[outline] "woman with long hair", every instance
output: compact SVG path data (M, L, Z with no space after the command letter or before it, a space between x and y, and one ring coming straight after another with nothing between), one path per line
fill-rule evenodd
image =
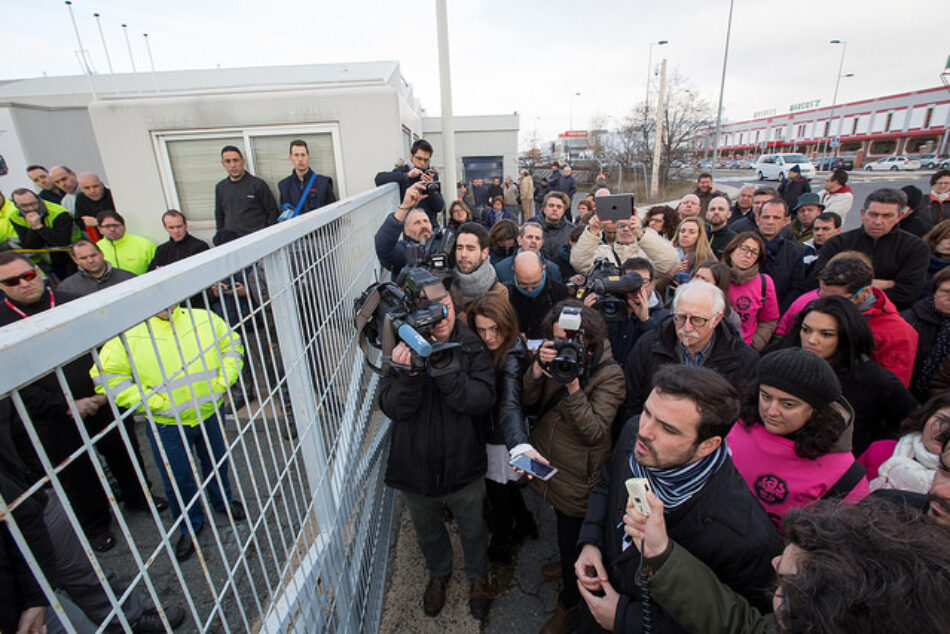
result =
M762 351L771 338L780 317L779 305L776 291L772 277L760 271L766 259L765 245L761 237L755 232L742 232L734 237L723 251L722 262L731 268L729 296L730 302L741 317L743 340L758 351Z
M467 312L468 326L478 334L491 354L496 373L496 403L488 417L486 428L487 452L486 488L490 509L488 521L491 537L488 549L489 559L502 563L511 563L513 555L513 546L527 536L537 539L537 527L516 483L520 476L509 466L509 450L528 442L528 431L522 407L522 380L529 363L525 343L520 335L516 313L505 295L488 293L474 300Z
M758 389L750 395L739 420L726 437L736 467L759 502L780 528L782 517L791 509L806 506L821 498L842 498L850 502L858 502L869 494L864 468L857 464L850 450L850 429L854 415L842 395L841 385L831 367L823 359L800 348L787 348L764 355L758 365Z
M900 422L919 404L895 375L870 358L875 340L865 318L849 299L841 296L826 296L811 302L800 314L790 333L782 342L784 347L799 347L820 357L829 363L842 386L844 395L854 410L854 426L851 443L855 455L859 456L876 440L896 438Z
M704 263L717 261L708 239L703 221L698 218L686 218L679 224L672 242L680 258L680 264L673 269L672 273L688 273L691 278L695 273L696 269Z

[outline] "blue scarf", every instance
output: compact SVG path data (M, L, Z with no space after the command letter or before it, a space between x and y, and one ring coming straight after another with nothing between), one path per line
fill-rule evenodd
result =
M543 290L546 282L546 270L543 270L542 278L538 286L530 291L526 290L521 286L516 277L515 278L515 286L517 291L529 298L537 298Z
M724 438L719 447L713 452L699 461L680 467L664 469L645 467L637 464L632 451L629 459L631 471L635 477L646 478L649 482L653 491L663 503L665 514L681 506L702 489L706 483L724 464L728 455L726 442Z

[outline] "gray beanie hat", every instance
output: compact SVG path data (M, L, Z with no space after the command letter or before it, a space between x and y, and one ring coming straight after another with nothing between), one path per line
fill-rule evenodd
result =
M801 348L787 348L770 353L761 358L758 367L758 378L760 384L768 385L788 393L803 400L813 407L830 404L840 399L842 392L840 383L831 366L820 357Z

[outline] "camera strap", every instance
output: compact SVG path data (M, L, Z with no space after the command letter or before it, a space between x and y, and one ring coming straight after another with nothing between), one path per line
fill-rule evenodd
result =
M394 339L391 326L387 323L387 327L383 329L382 338L382 358L381 367L377 368L370 360L365 327L372 320L381 300L378 286L373 289L362 303L356 315L355 320L356 329L359 334L359 344L367 364L374 371L378 373L388 372L390 365L389 361L394 345Z

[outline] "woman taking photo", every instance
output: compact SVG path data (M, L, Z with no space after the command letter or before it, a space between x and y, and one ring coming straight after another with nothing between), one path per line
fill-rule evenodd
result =
M489 293L478 298L470 305L467 317L469 327L478 334L491 354L496 373L496 403L486 420L487 460L486 487L490 510L488 521L491 537L488 552L490 560L501 563L511 563L514 552L513 546L527 536L537 539L537 526L523 499L516 482L520 477L509 465L509 449L527 443L528 431L522 408L522 380L529 363L525 345L518 331L517 315L505 295Z
M621 367L613 360L605 322L600 312L575 300L563 300L554 306L544 320L547 339L539 349L537 358L524 375L524 406L539 409L538 421L530 435L531 449L541 453L559 471L550 480L531 479L529 484L538 495L554 507L560 569L555 571L556 566L545 567L544 575L560 574L563 582L554 614L541 631L571 632L578 624L580 595L574 570L578 539L585 515L589 495L610 452L612 422L625 397L625 379ZM547 369L558 355L554 339L562 343L570 336L560 325L563 311L568 307L580 309L580 340L584 342L585 356L581 358L583 369L580 375L565 383L556 381Z
M900 422L919 404L895 375L870 358L875 341L865 318L848 298L837 296L827 296L813 301L800 313L793 329L783 341L783 346L799 347L818 356L828 362L842 385L843 393L854 412L854 426L851 444L855 455L859 456L876 440L896 438Z
M806 506L821 498L843 498L849 502L857 502L867 496L869 491L864 468L857 464L850 450L850 428L853 416L847 401L842 399L841 385L830 366L817 356L798 348L786 348L763 356L758 365L758 388L750 397L744 408L740 419L726 437L736 467L759 502L780 529L782 519L789 510Z
M723 251L722 261L731 269L729 296L730 302L740 316L744 341L758 351L762 351L772 337L780 316L777 294L772 278L768 275L760 272L760 267L764 264L766 256L764 242L756 232L743 232L734 237Z

